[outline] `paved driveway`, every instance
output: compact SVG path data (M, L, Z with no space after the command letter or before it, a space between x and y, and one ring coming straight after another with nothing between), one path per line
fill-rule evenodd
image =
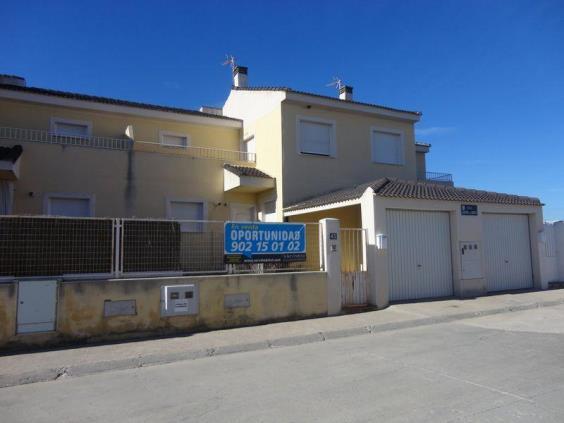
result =
M457 421L564 422L564 305L445 323L352 337L302 345L242 353L129 370L113 371L86 376L0 389L0 420L8 422L81 422L104 421L135 422L148 421L171 422L189 421L208 422L372 422Z

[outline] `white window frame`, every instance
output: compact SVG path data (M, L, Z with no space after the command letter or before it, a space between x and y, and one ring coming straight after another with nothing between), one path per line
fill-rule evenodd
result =
M92 136L92 121L86 121L70 119L57 117L50 117L50 132L52 135L65 137L82 138L88 138ZM57 133L57 123L72 125L78 125L87 127L87 133L86 137L79 136L77 135L73 136L61 134Z
M89 200L89 217L95 217L95 194L83 193L61 192L50 192L44 194L43 199L43 213L46 215L51 215L51 199L56 198L63 198L84 200L85 199Z
M322 157L337 158L336 131L336 121L312 116L298 115L296 119L296 130L297 150L298 154L306 156L315 157ZM326 124L331 126L330 136L329 155L320 154L305 152L302 151L302 141L301 122L308 122L315 123Z
M169 148L177 148L184 149L188 148L191 144L191 140L190 136L186 133L182 133L170 131L162 130L160 131L159 132L159 141L160 145ZM172 144L168 144L164 142L164 137L166 136L173 136L186 138L186 145L184 146L180 146Z
M202 220L207 220L208 212L208 203L204 199L198 198L190 198L166 197L165 202L166 214L166 218L176 220L183 220L172 216L172 210L171 203L175 202L180 203L198 203L202 205ZM181 232L204 232L204 224L202 223L195 228L197 224L181 224Z
M394 128L390 128L378 126L371 126L370 131L369 137L371 156L371 162L377 164L381 165L398 166L405 166L405 135L403 130ZM373 141L375 132L382 132L397 135L399 135L400 139L400 155L401 159L399 163L393 163L385 162L374 160Z

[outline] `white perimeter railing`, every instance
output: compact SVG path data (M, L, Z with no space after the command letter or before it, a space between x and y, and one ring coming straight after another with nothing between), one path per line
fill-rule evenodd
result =
M161 148L174 149L190 157L228 161L243 162L248 162L252 163L256 162L256 154L250 152L203 147L191 146L166 146L157 142L143 141L134 141L128 138L110 138L95 136L84 137L76 136L58 135L48 131L22 128L0 127L0 139L5 139L26 142L32 142L48 144L55 144L82 147L127 151L132 149L134 144L153 146L160 149L149 151L162 153Z
M74 136L64 136L55 134L48 131L29 129L4 127L0 127L0 138L19 141L32 142L50 144L56 144L72 146L117 150L130 150L133 142L129 139L117 139L93 136L86 137Z
M128 219L55 217L49 216L0 216L0 279L55 276L64 278L111 277L212 274L317 271L322 270L319 251L319 223L306 224L306 262L299 262L229 265L224 264L224 222L204 220Z

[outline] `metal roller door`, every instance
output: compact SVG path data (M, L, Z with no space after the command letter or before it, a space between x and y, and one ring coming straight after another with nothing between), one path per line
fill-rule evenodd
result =
M448 212L415 211L399 210L388 210L386 217L389 236L388 257L390 289L390 301L426 298L452 296L453 292L451 251L450 228L450 220Z
M485 277L488 291L497 291L532 288L533 284L530 244L529 223L527 215L504 214L483 214Z

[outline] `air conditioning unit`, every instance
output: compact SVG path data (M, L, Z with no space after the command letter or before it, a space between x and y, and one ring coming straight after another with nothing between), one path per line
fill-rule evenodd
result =
M187 284L185 285L169 285L161 287L161 316L197 315L199 312L199 295L198 286L195 284Z

